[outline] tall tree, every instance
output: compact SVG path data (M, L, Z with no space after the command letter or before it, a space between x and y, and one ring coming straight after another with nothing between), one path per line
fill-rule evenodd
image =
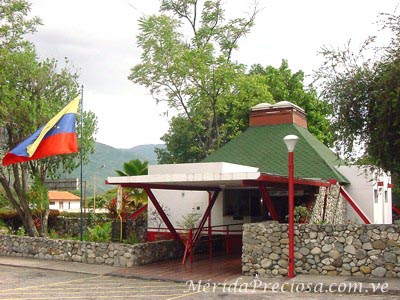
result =
M400 157L398 153L400 142L400 124L399 120L400 110L400 16L385 14L381 20L382 30L388 30L393 36L386 45L378 44L375 37L369 37L358 51L352 50L350 42L344 49L323 48L322 52L324 59L324 63L316 73L316 78L319 82L323 97L333 105L333 116L332 121L337 138L336 147L348 158L357 158L362 154L368 157L369 161L377 166L390 171L398 178L400 173Z
M40 24L40 20L36 18L29 19L30 6L28 2L23 0L5 0L0 3L0 62L0 128L1 132L0 143L0 150L1 156L14 147L48 121L63 107L78 94L78 75L67 67L60 68L55 60L47 59L39 61L33 44L24 39L24 34L36 32L36 26ZM39 234L34 223L31 209L34 205L32 201L32 195L43 194L29 188L33 180L35 184L31 187L42 186L45 177L56 177L61 167L66 172L70 172L79 165L78 154L71 155L61 155L25 163L15 164L8 167L0 167L0 182L3 189L2 193L10 202L19 215L27 232L31 237ZM92 112L84 112L83 117L84 123L80 147L83 154L83 161L87 162L89 153L94 151L94 142L93 135L96 130L96 118Z
M245 75L245 79L240 80L232 91L231 99L236 100L228 103L231 105L221 108L220 106L218 110L221 132L225 132L223 140L221 138L221 145L229 141L247 128L248 124L250 109L253 106L261 102L275 103L281 101L289 101L305 109L307 113L308 123L309 130L324 143L329 146L332 144L332 134L329 128L330 124L327 117L330 113L330 106L325 102L318 99L316 91L312 87L308 88L304 86L304 75L302 71L292 73L286 60L283 60L281 66L277 68L271 66L263 67L260 64L251 66L250 71ZM169 131L162 138L167 147L164 149L156 149L158 159L160 163L172 163L195 162L204 158L203 154L196 146L196 138L188 120L183 116L179 116L171 119ZM263 94L263 97L257 97L256 91ZM200 134L206 134L203 130Z
M330 128L330 122L328 118L331 114L331 105L319 98L316 90L311 86L306 86L304 82L304 75L303 71L292 72L290 68L287 60L283 60L279 68L268 66L264 68L258 64L251 66L249 75L257 74L262 75L262 81L272 96L273 100L272 102L289 101L297 105L305 110L307 114L308 129L312 133L322 142L328 146L332 146L333 142L334 136Z
M166 101L170 109L176 110L176 117L173 122L179 122L183 119L189 125L193 143L193 152L200 157L204 157L224 143L229 136L233 134L232 129L238 124L223 122L224 112L228 113L233 111L232 107L243 105L243 97L247 97L248 102L258 98L269 99L269 94L255 80L249 88L253 88L251 97L242 94L238 87L244 84L248 79L245 75L245 66L233 61L232 54L238 47L239 40L248 33L254 23L257 11L256 5L247 18L237 18L225 21L221 0L163 0L160 8L161 14L141 18L139 22L140 32L137 38L138 44L142 49L141 63L133 67L129 79L148 88L157 101Z

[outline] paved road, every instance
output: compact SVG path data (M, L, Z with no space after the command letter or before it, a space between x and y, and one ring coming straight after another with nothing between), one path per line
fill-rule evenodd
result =
M114 299L193 299L195 300L206 299L283 299L287 300L294 299L319 299L323 300L336 299L366 299L366 295L345 295L337 294L329 295L325 294L295 293L274 293L270 291L264 292L260 291L244 293L244 292L229 293L218 287L214 292L206 292L190 289L188 284L160 281L156 281L127 278L104 275L95 275L61 271L46 270L33 268L5 266L0 266L0 299ZM387 295L375 296L368 295L368 299L378 300L389 299L398 299L398 295L394 296Z

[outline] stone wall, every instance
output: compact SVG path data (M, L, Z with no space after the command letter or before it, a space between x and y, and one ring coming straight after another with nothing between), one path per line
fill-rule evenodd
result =
M400 277L400 225L358 225L354 224L338 225L325 225L295 224L295 273L298 274L355 276L360 277ZM286 276L288 263L288 225L275 222L250 223L243 226L243 240L242 271L244 275L277 276Z
M59 240L43 238L36 238L21 236L0 235L0 255L7 256L18 256L49 260L55 260L81 262L92 264L102 264L121 267L130 267L133 265L139 265L151 263L156 261L177 258L182 256L183 251L177 242L170 240L145 243L131 245L118 243L105 243L85 242L69 240Z
M332 184L329 188L326 202L325 221L329 224L343 224L347 223L347 206L346 201L340 194L340 186L337 184ZM315 202L312 210L310 219L310 223L317 223L323 221L323 215L324 201L327 187L320 187L319 192L316 196Z

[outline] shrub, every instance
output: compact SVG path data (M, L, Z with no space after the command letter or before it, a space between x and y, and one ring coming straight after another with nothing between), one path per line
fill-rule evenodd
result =
M84 239L85 241L102 242L109 242L111 237L112 223L110 222L106 222L101 225L96 225L92 228L88 227L87 232L85 232Z

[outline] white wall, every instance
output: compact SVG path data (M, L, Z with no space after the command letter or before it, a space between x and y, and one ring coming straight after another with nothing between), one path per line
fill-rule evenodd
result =
M178 227L177 223L183 221L182 217L192 213L198 213L202 215L206 209L208 204L208 193L203 191L187 191L165 190L153 190L153 193L159 203L163 208L174 227ZM150 200L148 202L148 228L154 228L153 227L157 228L158 226L153 217L155 213L158 215L155 208ZM160 227L164 228L167 226L163 223ZM149 231L155 231L154 229L149 229Z
M369 166L341 166L336 168L350 181L350 185L345 187L346 190L357 203L362 210L374 224L392 224L392 191L389 187L391 180L389 175L383 172L371 171ZM348 204L347 213L347 217L349 221L360 223L364 223L352 208ZM382 182L382 186L378 185L378 182Z
M186 215L192 213L200 213L202 217L208 206L209 198L208 192L202 191L185 191L163 190L153 190L154 195L162 207L167 207L167 213L169 213L168 217L175 228L179 227L177 223L182 222L182 218ZM219 194L211 212L211 226L216 226L241 223L247 223L251 221L250 217L246 217L242 220L233 220L233 216L223 216L223 190ZM157 231L150 228L155 228L159 227L152 216L156 210L149 199L148 210L148 223L149 231ZM230 230L241 229L241 226L230 226ZM214 229L221 230L226 230L226 228L222 226ZM208 222L207 220L204 227L207 227ZM162 228L167 227L163 223Z
M57 200L55 201L51 201L55 203L53 205L49 205L49 208L52 209L62 211L79 211L80 209L80 201L71 201L66 200L60 201L61 200ZM60 208L60 202L64 203L62 204L63 208Z

